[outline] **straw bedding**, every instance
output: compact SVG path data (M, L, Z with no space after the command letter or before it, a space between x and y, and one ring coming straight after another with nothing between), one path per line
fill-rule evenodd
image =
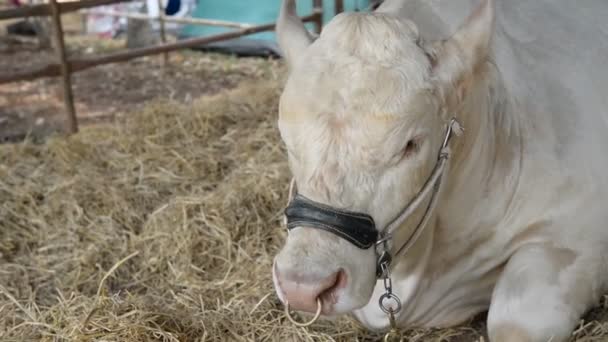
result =
M289 174L275 122L281 80L271 80L242 86L212 97L204 97L188 107L172 102L151 102L144 110L128 115L118 124L83 128L77 136L52 138L40 145L29 143L0 146L0 341L376 341L380 336L368 333L349 318L320 322L307 330L292 326L282 315L283 309L273 292L270 272L272 259L286 236L280 225L281 212L285 203ZM483 322L477 319L472 325L454 329L407 332L412 341L471 341L483 338ZM608 319L605 309L596 309L581 326L573 341L608 341Z

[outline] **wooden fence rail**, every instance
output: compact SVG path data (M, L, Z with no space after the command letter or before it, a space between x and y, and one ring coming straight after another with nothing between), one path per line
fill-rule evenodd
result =
M66 123L66 131L70 133L78 132L78 124L74 107L71 79L72 73L88 69L100 65L125 61L144 56L159 54L181 49L189 48L220 41L227 40L261 32L274 30L276 22L259 25L254 25L208 20L188 20L193 24L237 27L238 29L219 34L182 40L175 42L117 52L99 56L67 58L65 46L61 18L61 14L87 8L124 2L129 0L82 0L74 2L57 3L56 0L50 0L50 3L5 10L0 10L0 19L26 18L33 16L51 16L54 30L54 37L57 61L38 68L12 74L0 74L0 84L19 81L31 80L43 77L62 76L63 94L68 119ZM316 32L320 33L322 27L323 5L323 0L313 0L313 14L301 17L303 22L314 22ZM161 14L154 20L167 21L171 20ZM138 19L147 19L142 17Z
M181 49L194 47L215 42L236 38L242 36L266 31L270 31L274 29L276 23L267 23L269 24L259 25L215 35L186 39L171 43L111 53L102 56L82 57L74 57L69 59L68 62L72 73L88 69L100 65L125 61L139 57L163 53ZM60 64L54 63L19 73L5 75L0 73L0 84L18 81L24 81L31 80L43 77L52 77L61 75L61 69ZM314 19L314 15L302 16L302 21L309 22Z
M0 10L0 20L20 18L25 18L35 16L48 16L52 15L50 4L38 4L34 5L26 6L12 9ZM79 1L58 3L59 10L60 14L77 11L81 9L107 5L122 2L128 2L131 0L81 0Z
M215 20L198 18L178 17L175 18L171 17L166 17L162 19L166 22L169 22L185 24L206 25L236 28L245 28L253 26L252 24L234 22L219 20ZM117 17L123 17L132 19L147 20L153 20L158 21L160 17L151 16L139 13L125 13L117 11L107 10L84 10L83 12L87 14L92 14Z

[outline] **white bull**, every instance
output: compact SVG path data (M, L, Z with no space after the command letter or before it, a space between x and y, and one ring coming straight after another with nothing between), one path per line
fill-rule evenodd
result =
M291 71L280 101L279 125L298 192L309 199L336 208L370 214L380 232L409 203L425 183L437 161L447 123L453 116L465 127L464 135L451 139L450 155L435 208L416 242L406 253L395 255L391 270L393 290L404 305L395 318L400 327L446 327L462 323L476 313L488 310L488 332L491 342L566 341L582 315L608 290L608 68L608 3L604 0L417 0L387 1L374 13L344 13L335 17L314 41L294 14L294 0L286 0L277 26L280 44ZM386 289L375 274L377 254L374 248L361 248L329 231L303 226L290 230L286 243L274 261L273 277L278 297L294 309L314 313L320 298L325 316L351 313L371 330L387 329L389 321L377 302ZM397 228L390 244L392 252L414 234L425 204Z

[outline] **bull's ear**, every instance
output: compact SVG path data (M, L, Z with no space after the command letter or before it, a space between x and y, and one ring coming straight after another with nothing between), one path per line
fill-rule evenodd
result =
M436 43L432 48L432 62L435 79L438 80L440 88L449 93L456 91L455 95L460 98L465 95L467 86L472 81L479 66L483 65L490 53L492 37L494 33L495 17L495 9L494 0L481 0L481 3L451 37L444 41Z
M304 25L300 18L297 16L295 0L283 0L278 20L276 25L277 41L290 69L302 55L304 51L311 43L313 39L311 35Z

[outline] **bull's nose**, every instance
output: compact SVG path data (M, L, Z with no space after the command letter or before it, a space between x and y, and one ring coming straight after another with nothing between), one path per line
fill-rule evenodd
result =
M337 291L341 288L345 288L347 280L344 270L339 270L326 277L320 277L313 274L303 274L294 272L288 269L282 269L275 263L273 269L275 283L280 299L284 302L288 302L292 309L302 311L314 313L317 309L317 298L321 299L323 306L323 314L329 314L333 311L333 306L337 301Z

